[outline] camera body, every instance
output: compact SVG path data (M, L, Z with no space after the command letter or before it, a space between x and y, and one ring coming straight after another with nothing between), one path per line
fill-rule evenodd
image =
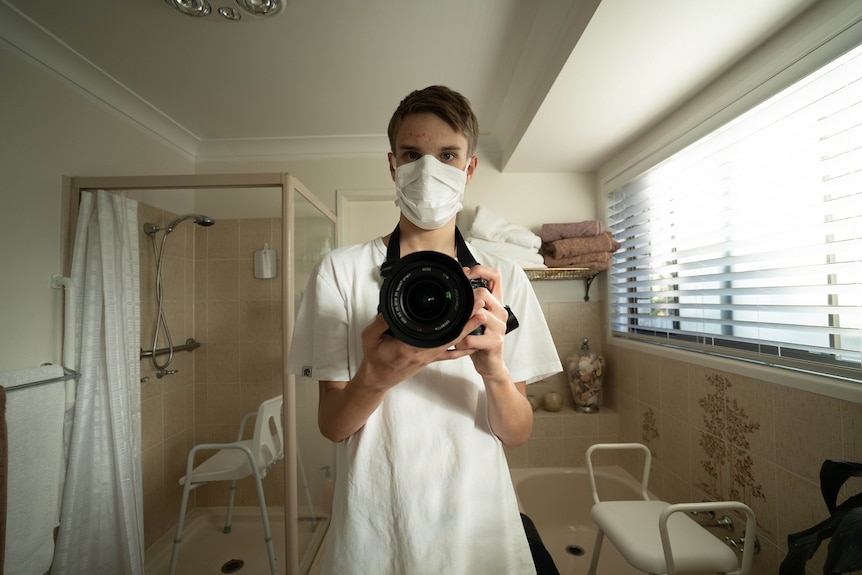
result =
M478 287L489 287L485 279L468 279L459 263L449 256L433 251L422 251L410 254L397 260L386 272L381 290L378 310L383 316L389 327L389 333L408 344L425 348L438 347L456 339L471 316L474 302L473 290ZM484 334L484 325L471 332L476 335Z

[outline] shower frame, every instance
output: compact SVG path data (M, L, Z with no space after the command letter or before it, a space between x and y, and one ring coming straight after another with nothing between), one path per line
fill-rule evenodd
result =
M282 197L281 214L283 227L282 246L284 273L282 273L283 328L283 362L282 371L284 402L285 466L285 573L298 573L300 564L298 533L298 474L296 464L289 464L297 461L296 396L296 377L286 371L288 352L290 348L295 320L295 250L294 223L296 212L294 191L300 195L337 226L337 216L293 175L287 172L273 173L250 173L181 175L63 177L63 219L64 224L62 256L66 275L71 274L71 253L82 191L101 190L109 191L166 189L193 190L236 188L280 188Z

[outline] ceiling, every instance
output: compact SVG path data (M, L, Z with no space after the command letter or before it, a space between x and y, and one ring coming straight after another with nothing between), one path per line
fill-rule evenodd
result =
M446 84L469 97L480 121L482 153L507 172L588 172L596 170L610 155L699 90L816 0L355 0L288 0L279 14L270 18L247 16L235 23L214 15L200 19L179 14L163 0L0 0L8 24L0 29L0 37L110 105L199 158L230 155L315 156L382 154L388 150L385 128L397 102L411 90L433 84ZM210 0L214 7L233 4L233 0Z

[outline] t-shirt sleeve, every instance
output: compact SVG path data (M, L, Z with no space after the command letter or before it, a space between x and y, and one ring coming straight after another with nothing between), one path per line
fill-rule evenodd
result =
M513 381L524 381L529 384L548 377L562 371L562 366L552 337L540 305L528 278L520 268L506 270L507 285L503 285L505 304L509 305L519 322L519 327L506 335L505 347L506 363Z
M318 267L309 280L297 315L288 358L287 372L321 381L349 381L347 349L348 327L347 312L344 298Z

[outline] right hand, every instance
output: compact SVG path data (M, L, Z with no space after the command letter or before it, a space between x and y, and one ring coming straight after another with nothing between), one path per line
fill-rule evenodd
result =
M389 327L379 313L372 322L363 330L361 335L364 357L360 370L363 382L367 385L383 389L388 389L412 377L428 365L437 361L452 359L471 354L476 350L456 350L451 348L479 325L479 321L470 321L456 340L435 348L424 348L412 346L387 333Z

